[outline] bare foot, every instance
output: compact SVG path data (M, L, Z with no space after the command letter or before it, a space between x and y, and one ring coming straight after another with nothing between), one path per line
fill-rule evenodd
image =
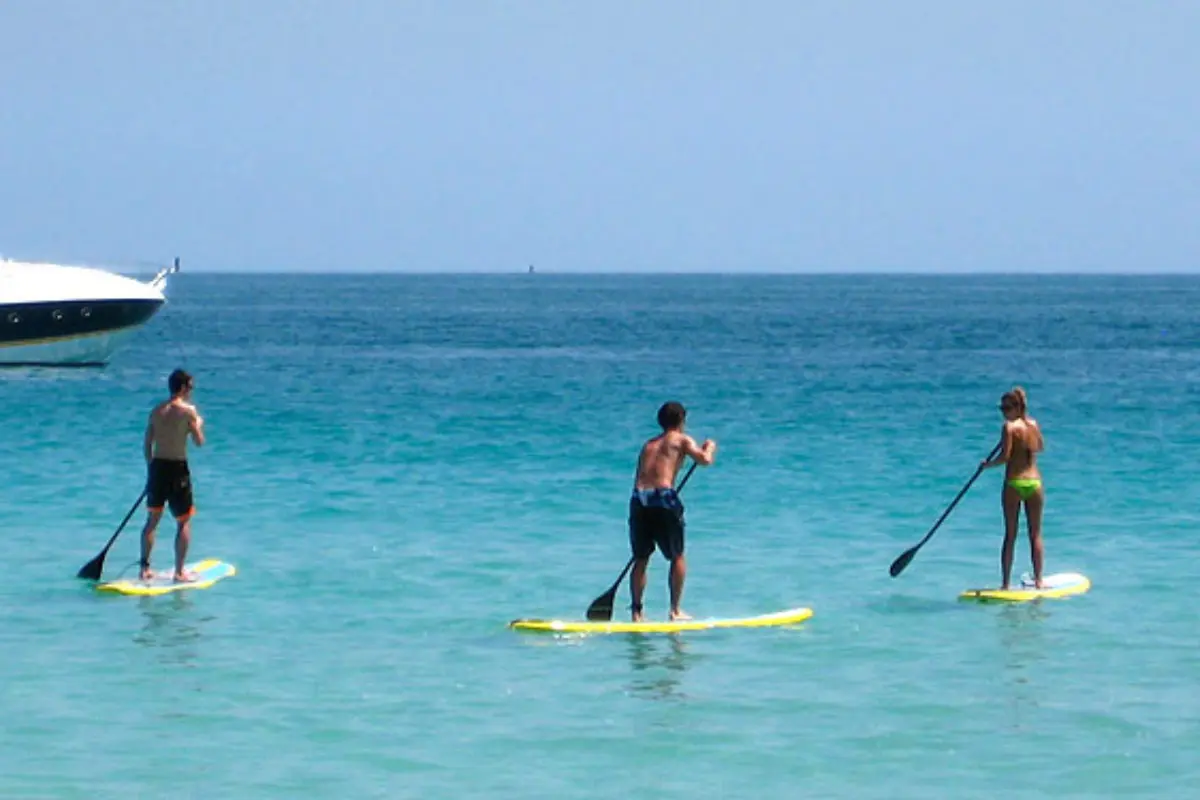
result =
M150 581L154 576L153 572L149 566L147 566L140 569L139 580L146 582Z
M1022 577L1021 586L1024 589L1032 588L1036 590L1042 590L1046 588L1042 578L1031 579L1027 574Z
M686 621L692 619L691 615L688 614L680 609L675 609L670 612L670 617L671 621Z
M180 572L176 572L173 577L173 580L178 583L185 582L191 582L197 579L194 573L186 571Z
M640 605L632 608L631 618L633 622L641 622L644 620L644 616L643 611Z

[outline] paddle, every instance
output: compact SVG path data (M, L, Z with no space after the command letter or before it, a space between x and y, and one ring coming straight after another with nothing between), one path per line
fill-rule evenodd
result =
M612 617L615 595L626 575L636 560L631 557L612 586L602 595L594 600L588 608L586 614L586 618L591 621L609 621ZM694 461L675 491L682 491L698 464Z
M121 532L146 496L145 488L142 493L127 514L101 552L78 571L77 578L98 581L101 577L104 561L108 552Z
M984 470L980 464L970 479L963 487L924 538L913 547L903 553L890 565L889 572L894 579L904 570L913 559L921 547L930 539L953 509ZM988 460L994 458L999 451L1001 445L997 444L988 456Z

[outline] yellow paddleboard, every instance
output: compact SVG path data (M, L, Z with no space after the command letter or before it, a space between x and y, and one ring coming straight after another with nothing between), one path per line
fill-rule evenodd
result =
M195 581L176 582L172 579L173 570L158 572L148 581L137 579L120 579L115 581L98 583L95 588L99 591L131 595L151 596L192 589L202 589L210 587L221 579L235 575L236 571L234 566L216 559L209 559L185 565L185 570L195 573Z
M810 608L795 608L788 610L753 617L735 618L714 618L679 621L663 621L621 622L520 619L509 622L509 627L516 630L561 633L668 633L725 628L750 628L784 626L802 622L814 615Z
M1032 577L1024 577L1020 585L1006 590L997 588L971 589L959 594L960 599L972 599L986 601L1025 602L1039 599L1060 598L1086 593L1091 587L1090 579L1080 573L1060 573L1043 577L1044 589L1034 589Z

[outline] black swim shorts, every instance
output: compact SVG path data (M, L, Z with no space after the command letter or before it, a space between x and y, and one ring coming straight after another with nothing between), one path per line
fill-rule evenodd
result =
M652 555L656 545L665 558L672 561L684 554L685 544L685 529L684 508L675 489L634 490L629 507L629 525L630 543L633 555L636 559L646 559Z
M147 496L147 509L160 512L169 504L172 515L181 520L192 516L195 512L189 467L186 461L171 460L155 458L150 463L148 473Z

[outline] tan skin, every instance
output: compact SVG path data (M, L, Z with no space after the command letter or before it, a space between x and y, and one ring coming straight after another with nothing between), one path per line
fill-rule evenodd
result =
M187 445L189 437L199 447L204 445L203 420L192 402L192 392L194 385L189 383L182 391L156 406L150 413L144 439L144 454L147 464L154 458L182 461L187 460ZM178 581L190 580L195 577L183 570L190 542L191 516L177 520L174 579ZM148 518L142 533L142 561L147 564L154 542L154 533L164 511L160 509L148 511ZM140 573L142 580L149 580L152 575L148 565Z
M678 473L686 458L690 457L700 465L709 466L715 461L716 443L711 439L698 446L693 438L684 433L682 425L647 441L640 452L634 488L641 490L674 487ZM692 619L680 607L686 575L686 558L681 555L670 564L669 584L671 600L670 620ZM631 575L631 591L634 607L640 606L647 583L646 572L650 558L635 560ZM631 615L634 622L641 621L644 615L638 610Z
M1009 587L1021 507L1024 503L1036 588L1043 588L1043 569L1044 551L1042 537L1042 522L1045 498L1044 487L1040 487L1027 500L1023 500L1018 492L1007 483L1013 479L1042 479L1036 461L1036 454L1044 449L1044 440L1037 421L1025 415L1019 403L1005 398L1000 406L1006 420L1002 430L1000 451L994 459L983 461L981 466L986 469L1004 464L1006 468L1002 501L1005 523L1005 536L1001 554L1002 590Z

